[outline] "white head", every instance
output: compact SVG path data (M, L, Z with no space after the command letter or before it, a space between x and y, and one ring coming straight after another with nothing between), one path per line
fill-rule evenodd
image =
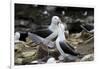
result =
M53 16L52 19L52 23L57 25L60 21L61 23L61 19L57 16Z
M51 21L51 25L49 26L49 30L53 31L53 32L57 30L59 22L60 23L61 23L61 19L57 16L53 16Z
M20 33L19 32L15 32L15 37L14 35L15 40L19 40L20 36Z

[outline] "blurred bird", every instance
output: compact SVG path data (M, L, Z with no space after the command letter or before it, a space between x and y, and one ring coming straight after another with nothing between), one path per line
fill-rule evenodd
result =
M48 15L48 11L46 9L43 13L44 15Z
M28 33L26 32L15 32L14 38L15 42L22 41L26 42L26 37L28 37Z
M86 11L82 14L85 16L87 16L88 12Z
M65 11L62 11L62 15L65 15Z
M14 37L15 42L19 42L20 34L19 32L15 32Z

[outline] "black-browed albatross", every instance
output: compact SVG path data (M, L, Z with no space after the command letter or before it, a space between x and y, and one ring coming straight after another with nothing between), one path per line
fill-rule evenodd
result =
M55 31L57 30L57 25L60 20L58 16L53 16L51 19L51 23L47 28L43 29L37 30L34 32L33 33L38 35L39 36L44 37L42 38L46 38L47 37ZM50 36L50 38L51 38L51 37Z
M73 47L66 43L65 34L64 36L65 29L64 31L65 28L63 24L61 23L59 23L58 26L58 36L56 40L56 46L61 55L60 54L59 60L70 61L74 61L78 58L76 56L80 54L78 53L77 53Z

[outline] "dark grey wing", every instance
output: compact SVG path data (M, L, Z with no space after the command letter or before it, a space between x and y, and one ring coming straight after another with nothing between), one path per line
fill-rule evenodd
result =
M31 40L37 44L40 44L41 43L51 48L53 48L55 46L54 42L51 41L47 39L41 37L37 35L32 33L28 33L29 36Z
M38 44L41 43L42 43L42 38L41 37L36 35L37 34L29 33L28 34L29 38L34 42Z
M40 29L42 30L37 30L34 32L32 33L36 34L41 37L45 38L49 36L51 33L52 35L52 31L51 31L48 29Z
M76 56L80 54L75 51L76 50L71 49L73 48L66 43L61 41L59 43L61 48L64 52L65 53L66 53Z

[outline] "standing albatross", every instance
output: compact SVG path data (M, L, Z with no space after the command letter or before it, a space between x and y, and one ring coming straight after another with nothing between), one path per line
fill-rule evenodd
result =
M66 61L74 61L78 58L76 56L80 54L76 52L75 49L66 42L65 35L64 36L65 29L64 31L65 28L63 24L59 23L58 26L58 36L56 40L56 46L61 55L59 56L59 60Z

